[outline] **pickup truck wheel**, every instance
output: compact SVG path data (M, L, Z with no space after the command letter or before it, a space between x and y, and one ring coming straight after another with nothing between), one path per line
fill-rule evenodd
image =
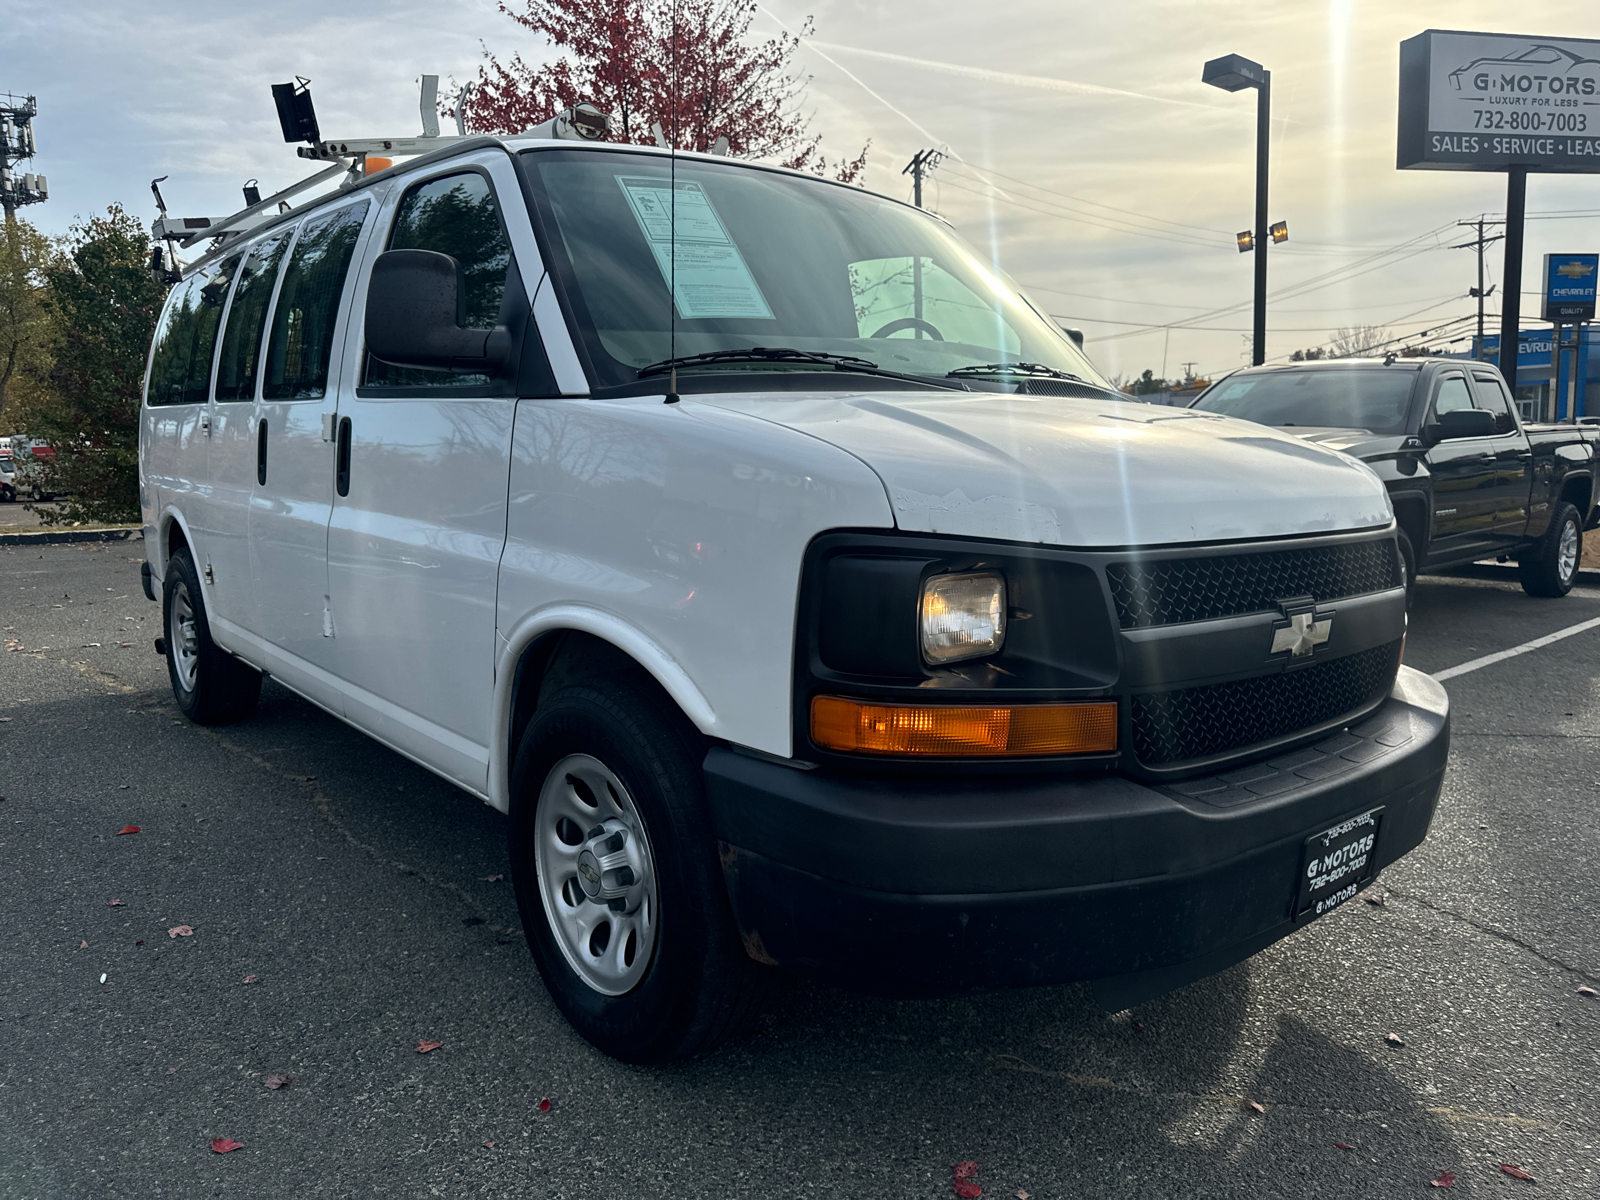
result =
M1548 529L1531 551L1519 561L1519 570L1522 586L1528 594L1540 597L1562 597L1570 591L1576 579L1582 551L1582 535L1580 518L1575 508L1568 502L1557 502Z
M224 724L242 719L252 712L258 700L262 679L260 672L218 647L211 638L198 574L188 549L180 549L171 556L163 585L163 609L166 651L171 685L178 706L188 718L202 725Z
M759 1012L771 971L748 958L733 922L707 811L700 764L705 750L695 729L646 683L633 684L624 677L564 689L541 704L523 737L513 770L509 848L515 892L528 945L556 1005L585 1040L612 1057L635 1063L666 1062L704 1053L746 1028Z

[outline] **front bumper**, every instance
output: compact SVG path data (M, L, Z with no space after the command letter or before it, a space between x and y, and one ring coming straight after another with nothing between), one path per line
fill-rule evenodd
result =
M1208 777L1149 787L1118 776L1075 778L999 775L945 779L850 776L794 769L717 747L705 759L706 781L733 913L752 956L857 990L897 995L931 995L983 988L1097 980L1102 1002L1120 1008L1230 965L1301 927L1291 915L1306 838L1346 817L1384 807L1375 865L1379 871L1425 839L1440 792L1449 743L1448 698L1431 677L1402 667L1389 699L1372 717L1315 745Z

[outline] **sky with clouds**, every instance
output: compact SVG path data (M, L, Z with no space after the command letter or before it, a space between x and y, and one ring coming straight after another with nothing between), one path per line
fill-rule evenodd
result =
M1469 236L1453 222L1504 210L1503 175L1394 169L1398 43L1428 27L1600 39L1600 7L1591 0L1541 0L1508 28L1505 7L1474 0L1293 0L1251 8L1226 0L1012 0L1004 6L932 0L762 0L752 33L768 34L815 19L815 35L795 59L810 81L805 103L828 151L853 153L870 139L869 188L909 199L903 165L922 147L945 150L924 199L1057 316L1086 331L1090 353L1108 373L1217 373L1246 362L1252 263L1232 239L1253 217L1254 93L1227 94L1199 83L1203 61L1232 51L1273 70L1272 219L1289 221L1291 242L1272 249L1268 358L1327 342L1336 328L1361 323L1412 335L1473 313L1474 253L1449 247ZM311 173L280 137L268 87L298 74L311 78L324 136L396 136L418 131L416 77L470 78L486 47L538 61L547 49L485 0L277 0L267 5L172 0L150 7L84 0L12 7L0 33L0 90L38 95L38 157L24 168L49 176L51 200L24 213L52 233L116 201L147 221L155 214L148 180L167 174L163 190L174 212L232 212L248 177L271 191ZM1600 176L1532 176L1529 214L1585 213L1529 221L1526 264L1548 251L1600 250ZM1498 246L1488 256L1491 283L1502 271Z

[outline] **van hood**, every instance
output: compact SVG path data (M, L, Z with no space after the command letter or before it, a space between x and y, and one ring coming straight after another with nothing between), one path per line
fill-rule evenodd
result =
M684 409L706 405L758 417L822 439L862 460L881 477L901 530L1090 548L1251 539L1371 528L1391 521L1390 499L1376 474L1358 460L1265 426L1215 414L1111 400L940 391L927 393L735 393L684 397Z

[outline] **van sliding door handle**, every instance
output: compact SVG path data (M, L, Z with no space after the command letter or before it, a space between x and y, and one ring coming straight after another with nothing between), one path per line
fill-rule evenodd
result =
M257 479L259 485L265 485L267 478L268 427L267 420L261 419L258 424L257 467Z
M340 497L348 496L350 480L351 438L351 419L346 417L339 421L337 437L336 458L336 490Z

